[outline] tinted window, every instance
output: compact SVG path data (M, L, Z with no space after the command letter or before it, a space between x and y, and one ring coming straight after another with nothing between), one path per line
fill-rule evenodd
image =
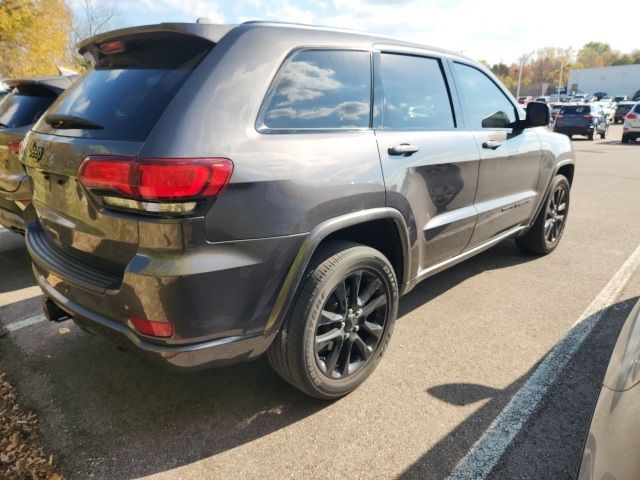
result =
M581 106L577 105L573 105L569 106L562 107L561 114L568 115L580 115L589 114L591 111L590 106L586 105Z
M123 50L117 54L102 56L97 62L95 68L84 76L65 92L51 109L50 113L75 116L101 125L103 129L61 129L56 131L59 135L121 140L144 141L169 103L213 44L205 40L176 34L166 35L154 34L123 41ZM39 124L38 128L45 128Z
M274 129L322 129L369 128L371 86L370 57L369 52L349 51L306 50L293 54L282 66L263 108L262 119L264 126Z
M382 81L384 94L383 121L383 129L435 130L445 129L454 127L454 120L449 96L439 61L434 59L413 56L393 54L382 54Z
M17 128L31 125L37 121L37 120L52 103L55 99L55 95L43 92L41 95L23 94L16 90L4 98L0 102L0 128Z
M505 128L517 119L515 108L506 96L489 77L479 70L470 66L454 63L454 71L457 87L459 91L466 125L469 129L492 128Z
M637 104L635 107L634 112L639 113L640 113L640 104Z

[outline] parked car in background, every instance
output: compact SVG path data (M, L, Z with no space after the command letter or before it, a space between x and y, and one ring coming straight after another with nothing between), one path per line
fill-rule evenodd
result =
M623 101L618 103L614 115L614 122L615 124L624 122L624 118L628 112L632 109L636 102L628 101Z
M518 103L522 105L526 105L534 100L532 96L520 96L522 97L518 97Z
M613 121L615 114L616 108L616 104L613 103L609 101L600 101L595 103L600 106L602 109L606 117L609 124L613 123Z
M347 31L253 21L242 25L168 24L130 28L99 35L80 44L80 53L96 64L52 106L28 135L21 158L34 184L33 206L29 207L26 240L38 283L46 296L45 313L51 321L73 317L80 325L170 365L186 369L250 360L266 352L273 368L288 382L315 398L335 399L357 388L375 368L390 341L400 297L422 280L507 238L515 238L523 250L543 255L552 252L560 241L569 209L574 160L569 139L548 131L548 105L530 102L525 112L488 69L459 54ZM374 78L371 68L374 57L379 67Z
M586 136L589 140L593 140L595 135L599 135L602 139L606 138L606 134L608 129L608 122L602 108L597 104L586 104L582 105L564 105L556 117L553 131L567 135L570 139L574 135L579 135Z
M635 140L640 137L640 102L635 104L633 108L630 111L625 117L623 126L622 143L628 143Z
M633 95L632 100L635 101L640 101L640 90L639 90Z
M23 211L31 203L31 188L24 169L19 160L20 143L35 122L63 91L71 84L74 77L59 76L11 80L6 82L11 88L11 92L0 101L0 224L7 228L20 232L24 231Z
M596 100L594 101L599 101L609 96L606 92L595 92L592 97Z
M621 95L619 96L615 96L613 99L613 101L617 103L623 101L627 101L628 99L629 98L625 95Z
M534 99L535 102L546 103L550 102L549 101L549 98L545 96L541 96Z
M587 94L575 94L570 100L571 102L580 103L587 103L591 100L591 96Z
M578 480L633 479L640 479L640 458L637 454L637 446L640 442L640 380L640 302L638 302L623 326L611 356L594 412L585 444L579 470Z

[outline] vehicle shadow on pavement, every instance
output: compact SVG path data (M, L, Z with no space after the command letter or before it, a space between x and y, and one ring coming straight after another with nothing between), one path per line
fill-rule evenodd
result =
M31 261L25 246L24 237L16 233L6 230L0 232L0 236L2 236L2 248L0 248L0 256L1 260L0 271L3 277L0 283L0 293L10 292L15 290L37 285L31 267Z
M607 366L619 332L638 299L635 297L615 304L605 309L598 323L589 334L573 358L562 371L560 376L545 395L535 414L529 419L493 469L488 478L575 478L581 457L582 450ZM478 384L455 383L435 386L427 389L428 394L452 405L463 406L486 400L485 404L442 439L398 478L403 480L431 478L446 478L505 407L540 363L502 390Z
M510 267L538 259L539 256L524 253L513 241L505 241L488 250L421 282L408 294L401 298L398 311L398 319L402 322L402 317L468 279L483 272Z
M142 476L165 471L219 454L300 421L331 404L309 398L280 379L270 368L265 358L221 369L179 374L143 362L134 354L120 351L103 339L88 335L66 321L72 331L62 336L48 324L37 325L37 332L29 331L30 338L16 337L15 343L6 338L0 339L0 363L28 407L40 412L39 428L45 444L53 454L63 473L70 478L101 478L120 479ZM400 318L468 278L487 270L509 267L538 257L523 255L513 242L506 242L421 284L400 301ZM493 414L520 385L515 385L498 394L487 390L460 393L458 399L493 396L488 413ZM30 271L28 258L16 248L16 263L22 263L20 271Z

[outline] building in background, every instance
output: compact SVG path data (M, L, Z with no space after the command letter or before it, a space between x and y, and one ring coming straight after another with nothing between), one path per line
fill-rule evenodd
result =
M577 84L577 91L592 94L596 92L605 92L611 96L625 95L631 98L640 88L640 64L627 65L571 70L568 83L570 90Z

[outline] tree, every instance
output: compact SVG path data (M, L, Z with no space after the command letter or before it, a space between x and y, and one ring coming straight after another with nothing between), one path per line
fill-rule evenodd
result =
M65 63L68 58L67 49L71 20L71 13L63 0L3 0L0 4L0 77L20 77L57 74L57 66Z
M103 0L71 0L74 7L74 20L70 44L71 56L77 69L83 70L88 67L87 62L77 54L76 50L77 44L86 39L101 33L115 29L120 27L122 23L122 16L116 5L113 1Z

